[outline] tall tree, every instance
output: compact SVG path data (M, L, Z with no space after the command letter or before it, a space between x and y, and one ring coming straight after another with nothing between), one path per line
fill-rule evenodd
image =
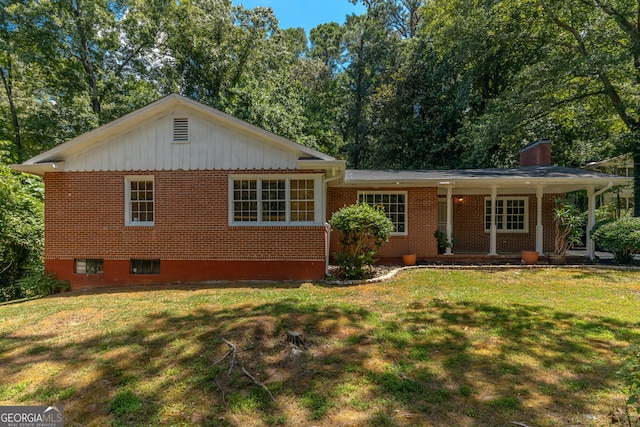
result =
M15 8L10 5L8 1L4 0L0 3L0 77L7 100L9 108L10 119L12 130L12 142L20 158L22 151L21 126L16 105L14 89L14 83L16 76L16 62L19 61L18 56L16 52L19 35L18 30L20 26L14 14Z
M637 107L640 100L640 3L636 1L618 0L591 0L583 1L575 0L554 4L549 3L545 0L538 0L536 5L550 24L549 29L541 34L541 42L554 50L553 58L559 59L570 66L567 71L573 82L566 81L568 88L566 96L558 101L569 102L585 98L598 97L607 99L615 112L628 131L628 139L620 147L631 152L634 162L634 194L636 202L634 206L634 216L640 216L640 143L640 112Z
M384 79L385 70L389 70L394 67L390 64L396 61L397 52L386 27L382 25L370 8L366 14L359 16L352 15L347 17L344 36L345 50L345 60L349 65L340 77L340 83L344 89L345 99L343 106L343 111L342 131L350 165L354 168L363 168L368 166L369 147L371 143L371 98Z
M41 54L38 60L51 76L49 81L51 93L59 94L56 98L68 105L74 104L78 98L83 99L95 118L90 127L106 122L125 112L114 101L124 93L128 94L126 112L147 102L149 89L146 85L146 71L151 65L152 52L161 36L164 18L171 2L162 0L147 2L140 0L57 0L50 2L31 2L28 12L32 17L31 28L47 28L49 36L41 40Z

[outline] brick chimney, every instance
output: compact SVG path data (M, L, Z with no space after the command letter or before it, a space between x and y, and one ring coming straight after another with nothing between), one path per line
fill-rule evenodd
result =
M549 166L552 164L551 159L551 139L541 139L520 150L520 167L535 166Z

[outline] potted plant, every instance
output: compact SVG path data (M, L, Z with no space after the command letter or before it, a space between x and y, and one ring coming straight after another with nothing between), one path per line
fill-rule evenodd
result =
M434 233L434 237L436 238L438 246L438 254L442 254L446 252L446 248L450 248L453 247L453 243L455 239L452 238L451 242L447 238L446 234L441 231L438 228Z
M563 199L556 199L556 206L554 210L554 222L555 228L554 249L554 253L549 255L549 260L550 264L564 264L566 261L566 255L567 251L577 244L581 244L581 239L584 232L583 227L583 217L577 208Z

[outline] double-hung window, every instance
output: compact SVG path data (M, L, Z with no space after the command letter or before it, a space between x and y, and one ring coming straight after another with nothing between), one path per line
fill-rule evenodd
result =
M403 236L407 235L407 192L358 192L358 202L364 202L372 206L382 206L387 216L394 225L394 231L391 235Z
M125 178L125 195L126 199L125 208L125 224L128 226L150 226L154 225L154 181L153 176L129 176Z
M496 199L495 216L496 226L497 232L506 233L527 233L529 224L528 205L528 197L499 197ZM491 228L491 198L485 198L485 231L489 232Z
M318 176L302 175L291 176L273 175L267 176L231 176L229 184L230 201L229 212L231 225L272 225L279 224L302 225L318 225L322 219L321 206L321 181Z

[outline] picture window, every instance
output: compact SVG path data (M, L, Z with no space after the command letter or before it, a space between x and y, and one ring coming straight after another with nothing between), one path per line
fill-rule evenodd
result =
M260 225L275 224L315 224L320 216L317 208L322 205L316 200L320 195L317 188L318 180L314 179L291 177L270 177L243 178L233 178L230 187L230 215L232 219L231 223L235 225L250 224Z

